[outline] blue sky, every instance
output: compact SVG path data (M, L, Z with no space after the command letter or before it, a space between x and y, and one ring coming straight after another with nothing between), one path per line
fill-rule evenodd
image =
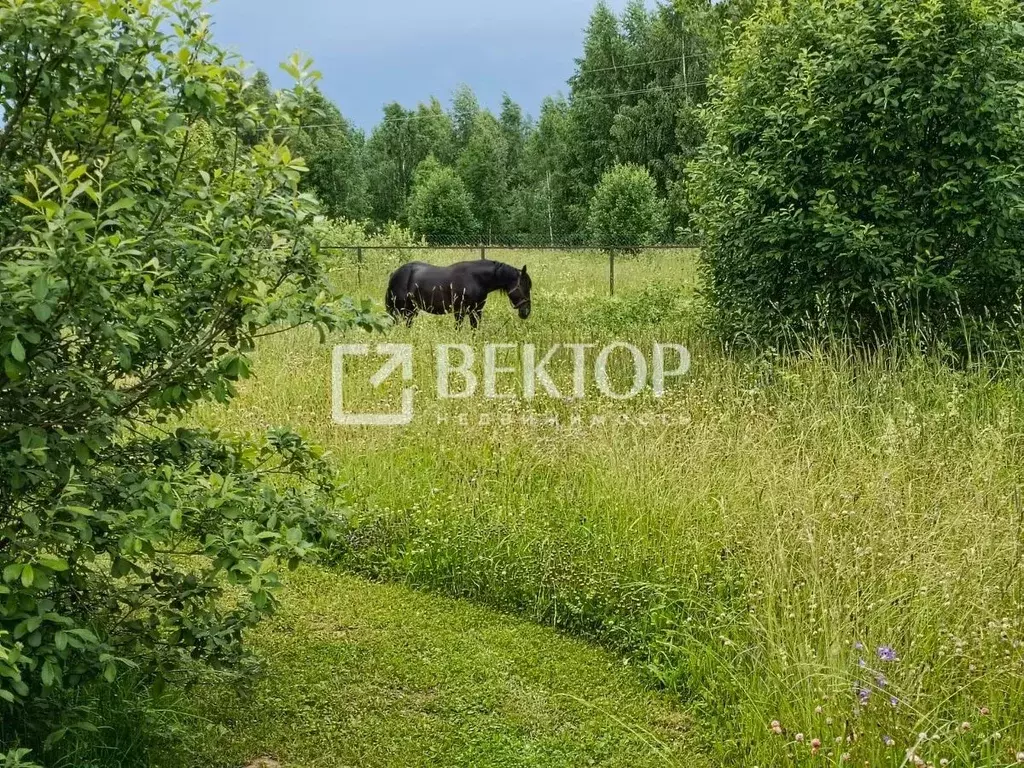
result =
M209 6L215 25L215 39L270 75L275 84L284 85L288 81L277 65L297 50L313 57L323 75L322 89L355 124L368 130L379 118L384 103L396 100L409 107L435 94L447 105L453 90L462 82L472 87L483 105L496 109L505 90L531 114L535 115L544 96L567 90L565 84L582 49L582 34L597 0L351 0L217 0ZM627 0L610 0L609 5L620 12Z

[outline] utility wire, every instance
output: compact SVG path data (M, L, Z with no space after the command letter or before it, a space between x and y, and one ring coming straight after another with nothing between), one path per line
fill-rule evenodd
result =
M646 66L658 64L669 63L685 60L692 59L712 58L714 54L708 53L693 53L664 59L630 63L599 68L591 68L585 69L573 75L573 77L578 77L587 74Z

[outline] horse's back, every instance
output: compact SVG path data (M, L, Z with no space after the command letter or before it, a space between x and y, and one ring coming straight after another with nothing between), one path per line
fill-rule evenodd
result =
M422 262L408 262L393 273L388 288L389 311L414 306L418 309L435 314L445 314L466 303L482 303L486 298L487 290L481 286L478 273L486 262L473 260L447 266L438 266Z

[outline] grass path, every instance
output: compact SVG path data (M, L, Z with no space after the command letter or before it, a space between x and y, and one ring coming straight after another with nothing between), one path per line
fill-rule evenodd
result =
M607 653L544 628L467 603L309 568L289 577L282 611L251 639L265 672L241 697L216 686L199 692L195 707L221 727L223 735L206 742L196 766L239 766L260 755L272 755L286 768L456 766L475 767L702 766L687 737L687 717L666 698L644 688L633 671Z

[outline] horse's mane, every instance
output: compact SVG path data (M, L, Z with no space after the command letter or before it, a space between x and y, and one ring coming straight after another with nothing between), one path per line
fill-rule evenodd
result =
M503 291L507 292L514 288L518 282L520 277L520 271L510 265L500 262L494 262L495 266L495 275Z

